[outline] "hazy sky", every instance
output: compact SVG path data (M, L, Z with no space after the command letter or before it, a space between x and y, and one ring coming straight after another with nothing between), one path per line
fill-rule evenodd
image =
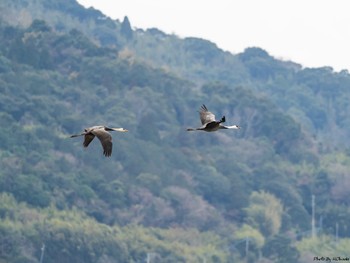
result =
M350 0L344 0L212 0L90 0L78 0L78 2L86 7L92 6L113 19L123 20L124 16L128 16L132 27L144 29L155 27L167 33L185 37L192 36L207 39L217 44L220 48L235 53L242 52L245 48L254 46L263 48L275 57L296 62L306 67L314 67L331 66L337 71L344 69L350 70Z

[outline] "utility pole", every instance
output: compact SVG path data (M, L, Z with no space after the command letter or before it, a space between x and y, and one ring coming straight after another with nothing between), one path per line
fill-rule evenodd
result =
M45 250L45 244L43 244L41 250L41 252L40 263L43 263L44 254Z
M319 221L319 228L322 232L323 226L323 217L321 214Z
M336 227L335 238L336 244L338 244L339 236L338 234L339 226L338 222L336 222Z
M148 252L147 255L146 261L147 263L151 263L152 262L151 259L153 258L154 259L157 254L154 252Z
M312 195L311 206L312 204L312 212L311 227L312 238L315 238L316 236L315 220L315 195Z
M248 259L249 245L249 239L247 236L245 241L246 241L245 251L246 257L247 261Z

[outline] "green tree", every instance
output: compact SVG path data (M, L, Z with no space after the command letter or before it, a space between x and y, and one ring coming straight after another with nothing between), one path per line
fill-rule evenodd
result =
M261 191L259 192L253 192L250 197L249 206L245 210L247 214L247 223L253 226L258 227L261 232L266 237L272 236L278 233L280 229L282 224L282 220L283 206L279 199L278 199L273 195L267 192Z
M275 262L287 263L291 263L298 262L300 255L297 249L292 245L291 240L287 237L283 235L275 235L277 236L270 237L266 242L263 248L263 255L271 259Z
M133 33L130 22L127 16L125 16L123 21L121 25L121 33L127 40L131 40L133 37Z

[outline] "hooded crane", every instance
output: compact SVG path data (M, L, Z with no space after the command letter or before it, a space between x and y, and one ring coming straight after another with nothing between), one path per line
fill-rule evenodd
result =
M240 129L240 126L236 125L229 126L225 126L220 123L225 123L225 116L222 117L220 121L215 120L215 115L209 111L208 111L207 107L203 104L199 112L202 125L201 127L197 128L188 128L187 131L193 131L200 130L208 132L211 132L216 131L220 129Z
M88 147L88 146L95 137L96 136L100 141L103 148L103 154L107 157L111 156L112 152L112 137L110 133L107 131L114 131L125 132L129 131L123 128L111 128L104 126L94 126L92 127L86 128L83 133L79 134L72 135L70 136L71 138L80 136L84 136L84 140L83 145L84 147Z

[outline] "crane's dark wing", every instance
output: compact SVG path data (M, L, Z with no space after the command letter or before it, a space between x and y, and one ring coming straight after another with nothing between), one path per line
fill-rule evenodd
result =
M200 118L202 125L204 125L211 122L215 121L215 115L209 111L208 110L204 104L203 104L199 112L200 114Z
M103 129L96 129L90 132L96 136L100 141L102 145L103 149L103 154L107 157L111 156L112 152L112 135Z
M84 147L88 147L88 146L94 138L95 136L93 134L89 133L90 134L85 134L84 136L84 140L83 145Z

